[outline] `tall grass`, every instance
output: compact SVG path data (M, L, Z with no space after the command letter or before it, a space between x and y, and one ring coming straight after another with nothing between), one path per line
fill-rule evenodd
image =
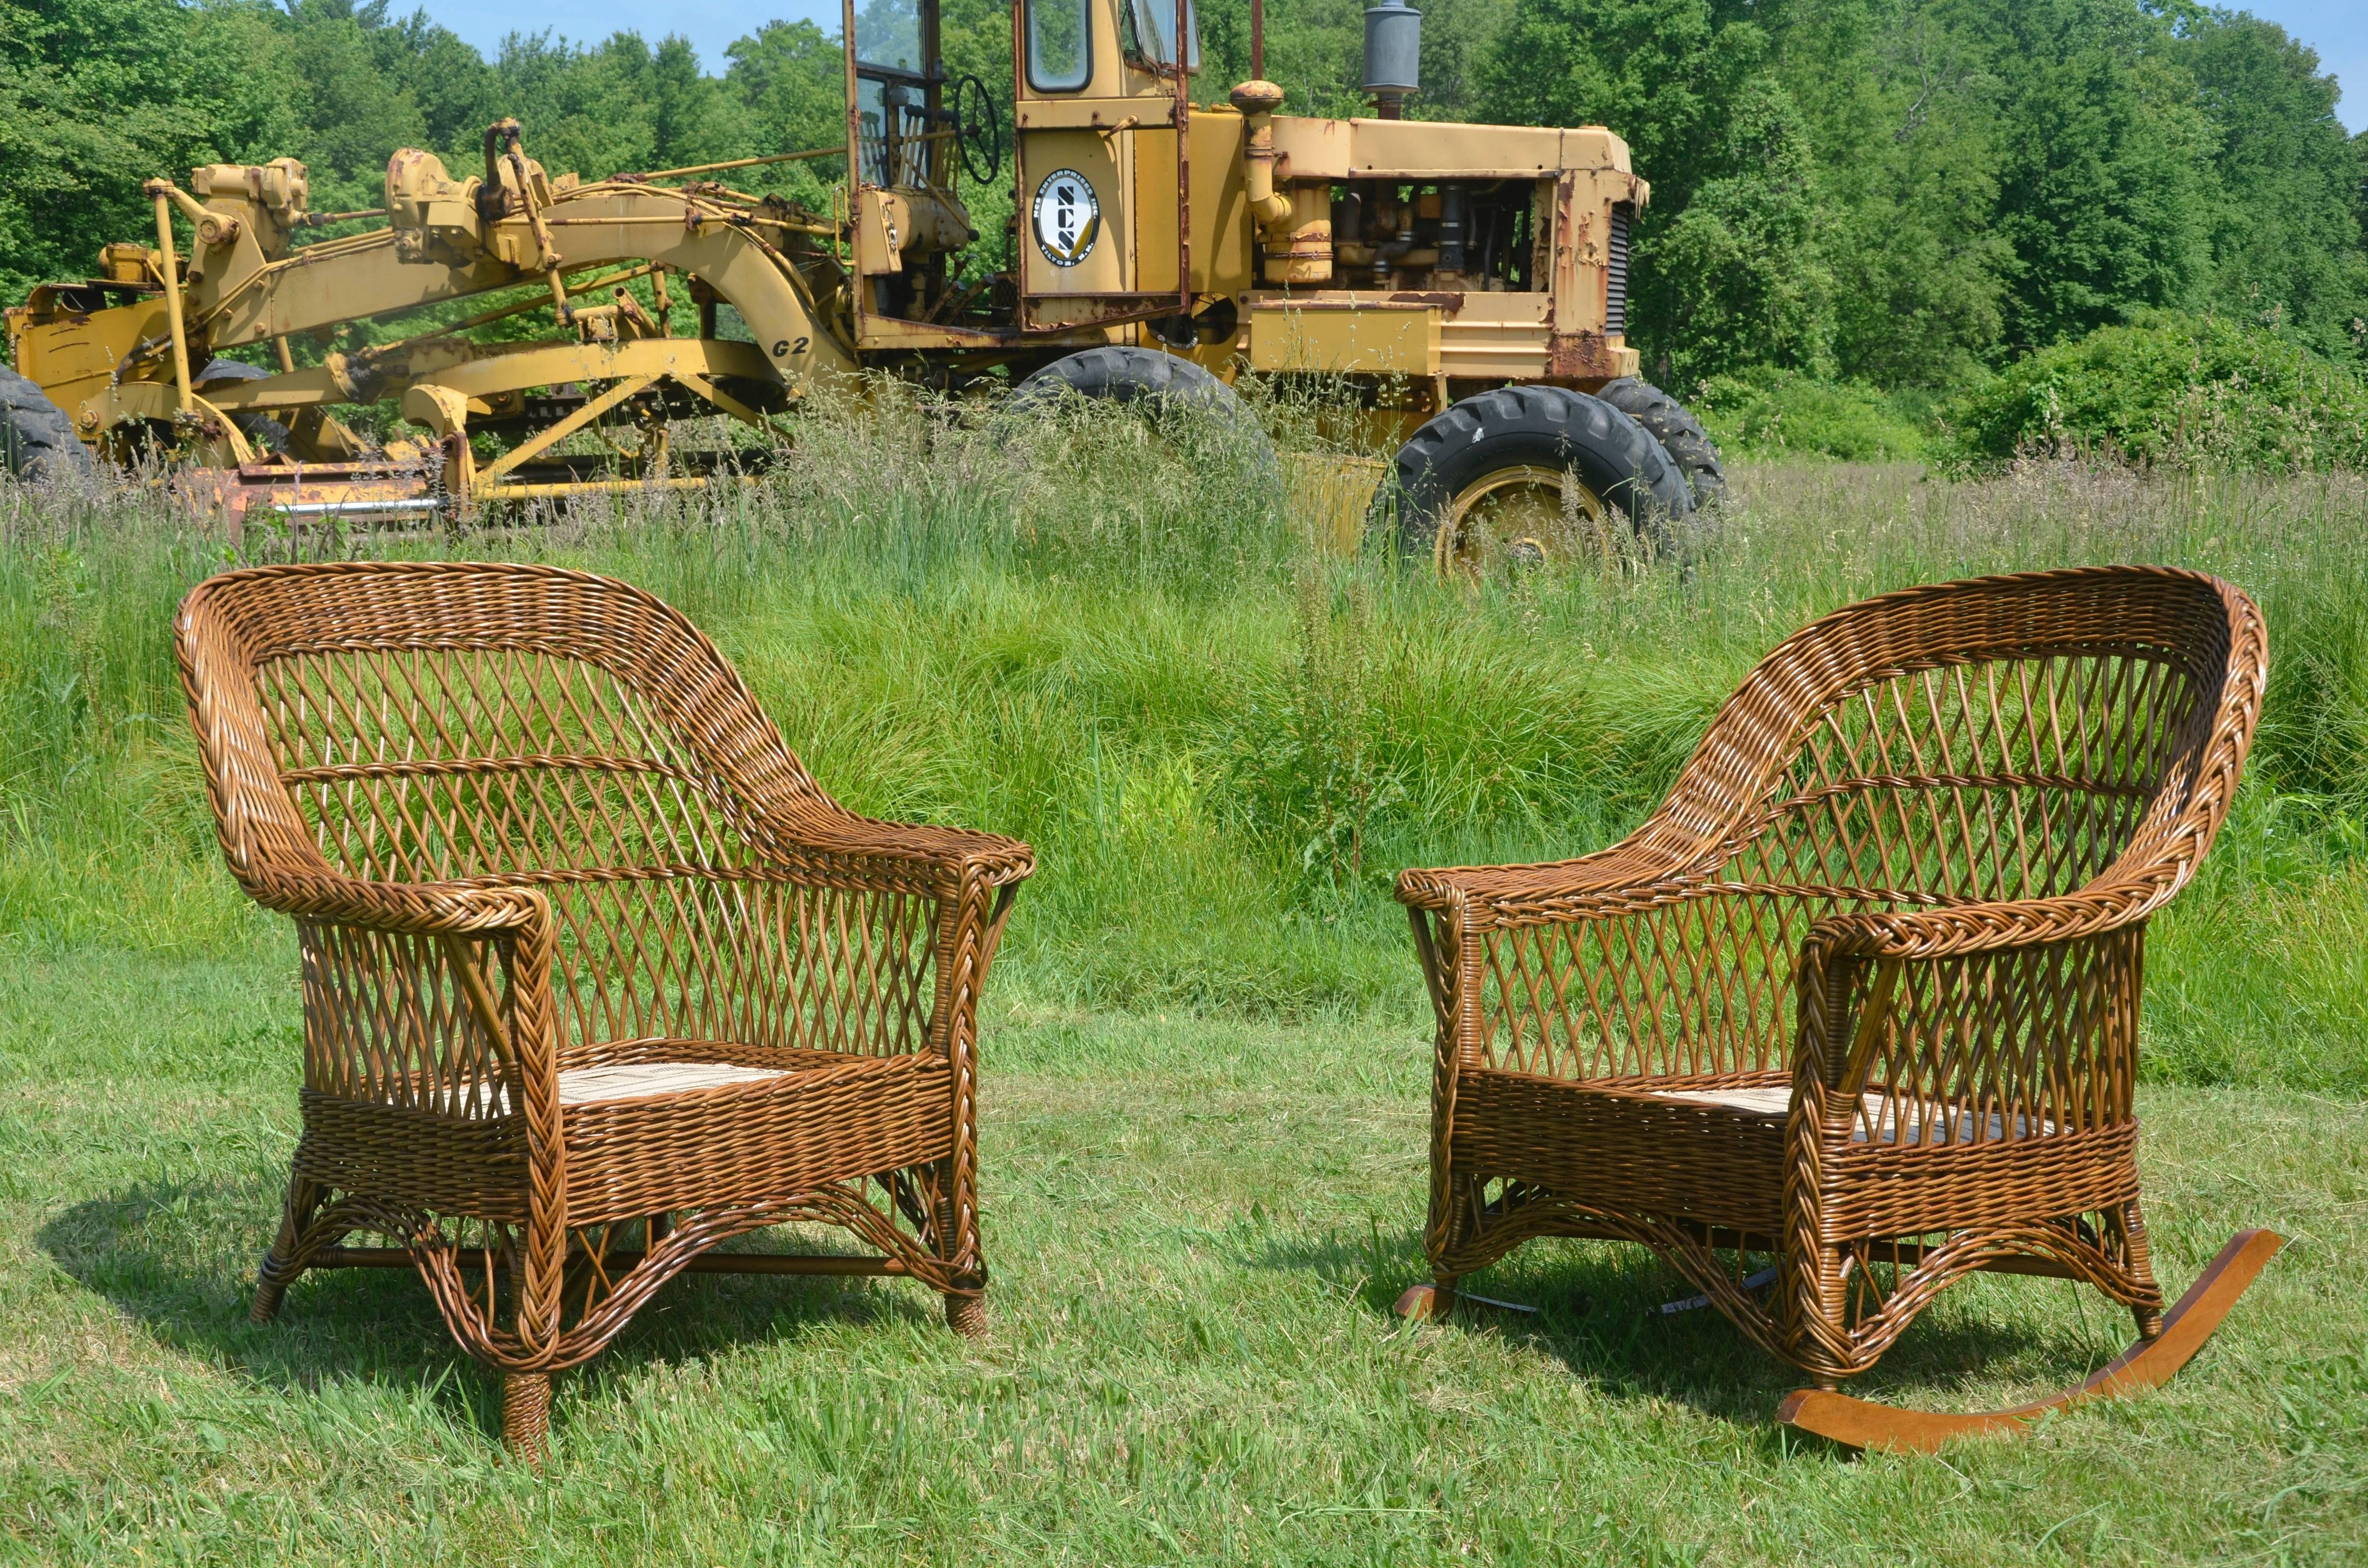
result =
M2035 467L1978 484L1930 482L1907 467L1745 468L1727 515L1679 561L1600 560L1469 593L1377 560L1329 556L1256 469L1190 428L1156 431L1087 409L1018 427L892 398L806 419L795 451L762 483L689 499L632 495L488 531L249 540L245 551L550 560L623 574L678 604L716 635L818 778L859 811L992 827L1032 841L1043 868L1021 901L997 984L1050 1007L1416 1015L1423 1004L1388 880L1401 865L1567 856L1608 844L1648 812L1734 679L1791 629L1854 597L1921 580L2077 562L2158 561L2221 572L2260 597L2272 627L2272 694L2246 791L2203 878L2159 924L2150 982L2148 1070L2174 1078L2368 1092L2368 869L2358 856L2368 819L2368 486L2345 476L2277 480ZM233 556L149 491L0 489L0 944L216 952L273 938L219 869L170 661L169 614L184 588Z

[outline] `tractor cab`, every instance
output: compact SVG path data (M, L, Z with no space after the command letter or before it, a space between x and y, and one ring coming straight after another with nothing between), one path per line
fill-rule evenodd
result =
M1069 336L1121 323L1182 319L1249 283L1247 234L1241 222L1240 117L1231 109L1194 111L1189 91L1201 60L1196 17L1188 0L1023 0L1014 19L1014 102L1001 104L976 76L950 77L944 62L936 0L845 0L850 244L860 349L981 347ZM1002 183L1013 204L1013 272L958 271L957 256L979 238L971 211L978 191Z
M848 111L848 193L841 221L848 233L859 338L894 343L898 324L941 322L964 312L967 287L951 271L951 259L978 238L960 193L963 151L971 152L971 178L990 183L998 172L999 150L985 90L975 83L948 84L940 51L938 11L933 0L872 0L860 10L848 0L843 10ZM966 93L973 118L972 146L962 146L961 110Z

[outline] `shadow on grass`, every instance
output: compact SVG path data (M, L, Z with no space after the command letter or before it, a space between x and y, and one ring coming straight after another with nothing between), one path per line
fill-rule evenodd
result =
M1787 1393L1808 1384L1804 1374L1754 1346L1721 1312L1707 1307L1664 1314L1661 1305L1696 1296L1696 1288L1642 1244L1555 1238L1533 1242L1462 1282L1465 1291L1538 1309L1533 1312L1471 1306L1450 1320L1450 1332L1497 1335L1558 1359L1572 1372L1623 1397L1661 1399L1764 1431L1774 1445L1773 1409ZM1963 1282L1916 1320L1873 1371L1850 1381L1848 1392L1921 1410L1963 1407L1969 1389L1992 1380L2033 1382L2035 1393L2078 1385L2126 1345L2127 1312L2090 1290L2078 1327L2052 1321L2034 1324L2026 1301L2008 1312L1964 1310ZM1236 1252L1244 1267L1311 1273L1376 1316L1389 1317L1402 1290L1431 1280L1417 1231L1372 1226L1365 1234L1275 1235ZM2065 1281L1977 1279L2027 1291L2067 1289Z
M498 1382L489 1369L469 1377L473 1363L453 1340L416 1271L405 1267L310 1270L294 1284L275 1321L258 1325L248 1318L257 1267L277 1227L281 1187L259 1176L239 1181L150 1182L70 1207L40 1227L38 1244L62 1270L145 1325L163 1345L218 1362L268 1389L293 1393L345 1380L421 1389L456 1422L491 1436L500 1428ZM586 1369L621 1371L848 1323L878 1329L905 1320L942 1329L938 1299L909 1285L859 1278L701 1274L669 1280ZM564 1423L567 1381L564 1378L555 1418Z

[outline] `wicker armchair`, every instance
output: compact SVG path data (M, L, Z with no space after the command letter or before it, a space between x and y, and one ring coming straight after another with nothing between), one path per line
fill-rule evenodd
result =
M2229 805L2261 708L2267 648L2257 608L2233 586L2196 574L2148 568L2100 568L1982 579L1896 592L1841 609L1789 638L1728 699L1663 806L1626 842L1585 858L1545 865L1405 871L1398 881L1438 1017L1428 1247L1437 1286L1407 1292L1406 1312L1447 1310L1458 1279L1542 1234L1624 1239L1653 1246L1759 1346L1804 1369L1820 1391L1869 1368L1945 1286L1982 1269L2084 1280L2135 1312L2140 1342L2109 1379L2115 1392L2174 1371L2278 1244L2267 1232L2237 1237L2169 1342L2141 1214L2133 1098L2146 921L2192 875ZM1784 1417L1850 1441L1919 1447L1992 1417L1918 1417L1804 1390Z
M457 564L308 564L227 573L191 591L176 619L177 651L222 848L245 890L298 922L304 1015L303 1127L279 1237L264 1259L253 1315L267 1321L307 1267L416 1267L460 1345L506 1375L503 1429L513 1452L541 1455L552 1373L594 1357L666 1279L685 1270L906 1275L942 1293L955 1330L984 1332L985 1283L975 1201L974 1020L978 995L1030 849L986 833L879 824L843 811L810 778L712 642L666 604L620 582L550 567ZM792 1220L843 1225L869 1246L860 1257L712 1253L718 1242ZM354 1232L397 1244L343 1246Z

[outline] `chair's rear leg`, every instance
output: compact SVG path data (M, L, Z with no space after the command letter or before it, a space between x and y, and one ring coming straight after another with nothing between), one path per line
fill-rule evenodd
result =
M975 1293L947 1292L944 1297L946 1322L954 1333L964 1338L984 1338L989 1331L989 1316L985 1297L983 1291Z
M503 1379L502 1432L505 1448L511 1457L531 1465L540 1465L547 1456L552 1380L548 1373L507 1372Z
M272 1322L283 1302L288 1289L302 1272L303 1265L297 1261L304 1234L326 1196L326 1189L317 1183L300 1176L291 1176L283 1210L283 1221L276 1241L261 1261L250 1318L257 1324Z
M2160 1292L2151 1267L2150 1244L2138 1200L2133 1199L2117 1216L2108 1216L2109 1223L2119 1221L2123 1266L2134 1280L2153 1290L2157 1303L2150 1306L2142 1305L2132 1308L2137 1335L2144 1340L2154 1340L2163 1333L2164 1314L2159 1302Z

